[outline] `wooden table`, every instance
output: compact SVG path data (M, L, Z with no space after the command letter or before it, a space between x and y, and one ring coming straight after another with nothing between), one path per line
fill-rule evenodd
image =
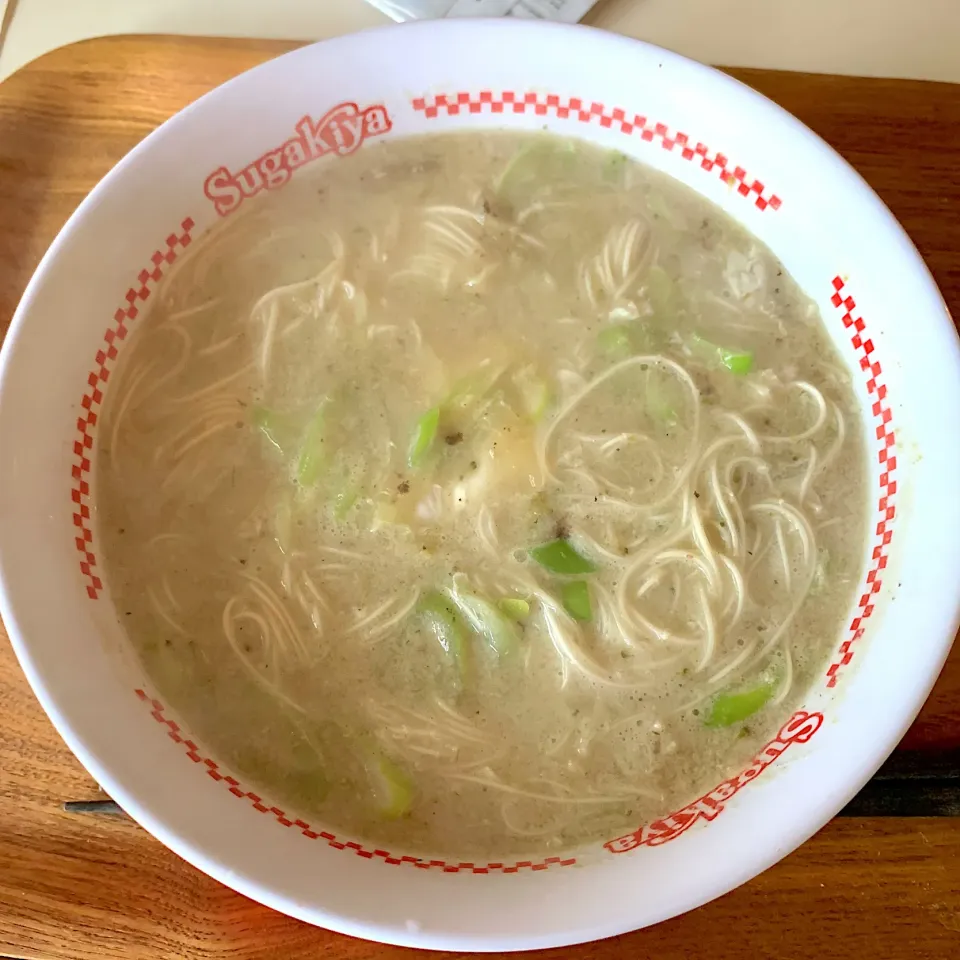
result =
M97 798L98 788L60 741L28 689L4 636L0 641L0 956L78 960L179 960L400 956L403 952L314 929L256 905L192 869L127 819L65 814L63 800ZM629 936L550 953L556 957L680 960L768 960L772 958L960 958L960 817L837 818L794 854L745 886L692 913ZM5 327L30 274L62 223L97 180L153 127L215 85L293 45L276 42L114 37L82 43L47 55L0 85L0 321ZM929 83L868 80L742 70L730 71L790 109L849 158L901 219L930 265L956 317L960 315L960 87ZM931 698L902 745L914 751L960 748L960 649L958 644Z

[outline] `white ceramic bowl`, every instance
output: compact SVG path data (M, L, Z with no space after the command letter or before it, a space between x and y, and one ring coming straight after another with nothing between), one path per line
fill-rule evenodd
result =
M960 427L960 360L953 325L925 266L893 217L851 169L800 123L757 94L716 71L647 45L591 30L505 20L440 22L380 30L327 42L286 55L227 83L162 126L113 170L72 216L31 280L4 345L0 386L0 609L25 673L62 736L105 789L150 832L197 867L250 897L302 919L347 933L402 944L450 949L505 950L568 944L627 931L688 910L741 884L789 852L836 813L889 753L918 711L946 657L958 619ZM239 783L153 694L151 684L129 652L100 574L91 453L109 373L167 267L207 229L245 200L234 177L251 164L247 186L275 190L315 154L355 150L364 138L492 127L550 130L619 149L674 176L724 208L772 248L819 307L838 349L851 368L868 435L871 518L861 589L826 667L798 712L746 770L684 809L624 837L548 860L501 864L424 862L354 842L321 824L298 822Z

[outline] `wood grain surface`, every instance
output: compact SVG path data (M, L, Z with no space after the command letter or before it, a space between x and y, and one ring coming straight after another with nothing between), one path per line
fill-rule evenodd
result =
M399 957L408 951L377 946L308 927L246 900L192 869L126 818L63 813L61 802L99 797L96 785L59 740L26 685L5 638L0 636L0 956L54 960L211 960ZM865 818L836 819L804 846L758 878L698 911L625 937L543 954L555 958L690 960L786 960L794 958L947 958L960 956L960 818ZM152 128L214 85L294 45L274 42L146 38L113 38L86 42L47 55L0 85L0 323L4 330L29 276L61 224L98 179ZM960 87L929 83L839 78L741 70L731 72L794 112L853 163L904 223L931 267L956 317L960 308ZM904 744L919 750L960 747L960 644Z

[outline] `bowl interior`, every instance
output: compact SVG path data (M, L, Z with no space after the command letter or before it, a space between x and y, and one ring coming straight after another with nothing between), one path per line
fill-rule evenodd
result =
M941 299L909 239L859 177L796 120L730 78L657 48L590 30L519 21L447 22L377 30L299 50L239 77L181 113L134 150L90 195L55 242L28 288L4 347L0 399L0 433L8 465L0 481L0 608L27 676L63 736L98 781L143 825L193 864L255 899L301 918L349 933L404 944L452 949L519 949L590 940L658 921L721 894L777 860L823 824L865 781L906 729L937 676L956 626L960 507L950 488L960 466L958 364L957 339ZM250 167L259 189L280 189L306 163L363 148L365 139L491 127L552 131L618 149L677 178L723 208L769 246L818 305L836 347L851 369L867 432L871 512L861 588L826 669L799 710L747 768L689 806L635 832L561 856L497 864L429 861L364 845L320 823L307 823L260 796L213 756L158 697L130 652L99 571L92 450L113 364L169 267L209 228L250 200L230 187L231 175Z

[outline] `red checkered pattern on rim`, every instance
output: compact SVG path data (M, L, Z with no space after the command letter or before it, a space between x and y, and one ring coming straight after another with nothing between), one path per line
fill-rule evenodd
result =
M895 433L891 424L892 414L882 374L882 366L875 354L875 347L871 339L865 335L865 323L857 310L854 298L844 292L846 281L838 275L832 282L834 292L831 298L832 305L842 312L842 322L851 335L851 343L859 354L859 366L867 377L866 388L873 399L871 411L876 423L875 436L878 444L877 455L881 470L879 480L878 516L872 534L875 540L863 593L857 601L858 611L848 627L850 636L840 645L837 658L829 667L826 675L828 688L836 685L839 671L850 662L854 655L853 646L864 634L864 623L874 612L877 593L881 590L883 573L887 566L896 508L894 501L897 492L895 442Z
M138 317L140 304L147 300L154 286L163 277L164 269L178 258L177 248L185 248L190 245L194 221L188 217L180 223L181 234L172 233L165 239L164 249L153 252L149 267L140 271L137 278L137 286L129 288L104 335L104 341L94 358L94 366L87 378L87 389L81 400L83 412L76 422L79 437L74 443L75 460L71 469L73 481L71 491L75 544L81 556L80 569L87 581L86 591L89 599L97 599L103 586L102 581L95 571L97 563L93 548L90 499L91 460L94 436L105 385L108 381L118 350L118 342L126 339L129 324Z
M722 153L712 151L702 142L694 141L687 133L671 131L665 124L651 120L642 115L630 114L621 108L608 108L600 103L537 93L495 92L487 90L474 94L464 92L414 98L412 107L429 118L435 118L442 113L451 116L467 113L530 113L540 116L553 114L562 119L572 118L587 123L596 121L601 127L618 128L623 134L636 135L648 142L657 142L668 151L678 150L683 159L697 163L704 171L713 172L743 196L752 198L756 207L764 211L768 206L777 211L783 202L777 195L768 193L763 183L750 177L742 167L735 165Z
M256 811L272 815L280 825L297 829L310 840L322 839L329 846L339 850L348 850L365 859L379 859L390 865L408 864L420 869L435 869L445 873L465 872L475 874L503 873L512 874L522 870L541 871L553 866L570 866L576 862L575 858L549 857L541 861L521 861L510 864L497 862L481 864L469 862L450 862L434 859L425 859L405 855L396 856L382 849L368 849L355 841L338 839L334 834L324 830L313 830L307 822L289 817L283 810L275 806L268 807L256 793L245 789L237 779L222 772L215 761L202 756L196 743L184 737L178 723L164 716L164 706L159 700L152 698L142 689L136 689L137 697L151 709L151 714L156 721L167 728L168 737L184 748L189 759L202 766L209 777L225 786L234 797L248 801Z

